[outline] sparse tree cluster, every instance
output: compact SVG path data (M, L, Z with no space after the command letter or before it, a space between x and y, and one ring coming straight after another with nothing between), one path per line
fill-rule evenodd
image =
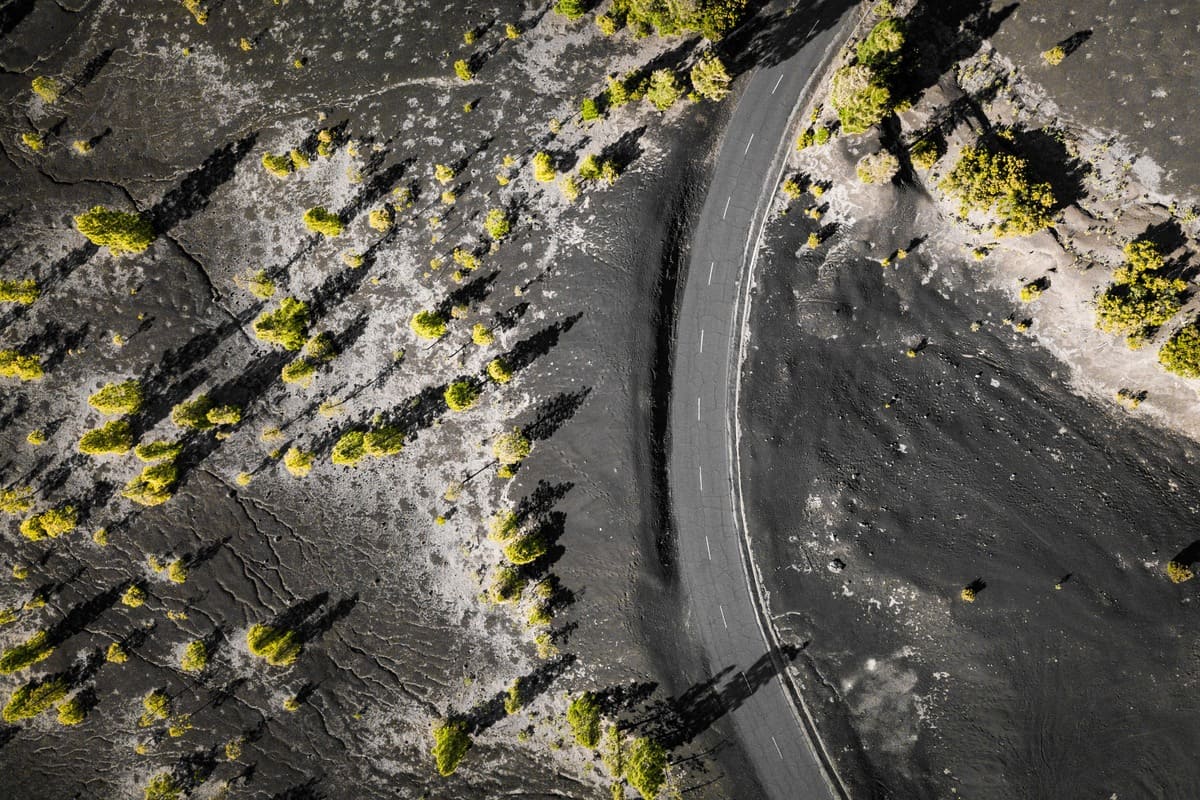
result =
M1055 199L1048 183L1035 181L1030 177L1028 161L1018 156L995 151L983 146L971 146L963 148L953 170L938 183L939 188L958 202L960 216L964 218L973 212L989 213L997 220L992 232L997 236L1028 235L1049 227Z

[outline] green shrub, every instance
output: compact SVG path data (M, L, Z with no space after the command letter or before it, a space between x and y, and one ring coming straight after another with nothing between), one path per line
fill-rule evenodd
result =
M181 658L181 667L184 671L194 673L202 672L206 667L208 663L208 652L205 643L201 640L194 640L187 645Z
M294 168L292 160L288 154L277 155L268 152L263 154L261 161L264 168L274 175L281 178L285 178L292 172Z
M283 629L260 623L253 626L248 630L246 637L247 644L251 653L263 659L272 666L289 666L294 664L300 653L302 645L295 631Z
M50 538L56 538L72 531L77 525L77 513L74 507L69 505L60 508L47 510L26 518L20 523L19 530L29 541L38 541Z
M210 409L206 414L206 418L211 425L220 425L231 426L239 424L242 418L242 411L238 406L230 405L222 405Z
M26 131L21 134L21 141L31 152L40 153L44 151L47 143L45 137L42 133L35 131Z
M118 383L108 383L88 398L89 405L104 414L114 415L119 414L135 414L139 412L144 401L144 391L139 380L131 379Z
M499 604L519 602L525 585L526 581L518 572L510 567L503 566L496 569L493 575L488 594L492 602Z
M545 554L550 547L541 533L533 532L520 537L512 541L503 548L505 558L514 565L523 565L533 562Z
M182 584L186 582L189 573L189 569L185 562L181 559L175 559L168 565L166 570L168 579L177 584Z
M481 392L475 385L468 381L457 381L450 384L444 392L444 400L451 411L460 412L467 410L476 405Z
M471 81L474 77L474 73L466 59L460 59L455 61L453 67L456 74L459 79L465 82Z
M602 115L598 101L595 98L589 97L582 100L580 113L582 122L591 122L600 119Z
M511 368L504 359L498 357L489 362L487 369L488 376L494 381L499 384L505 384L511 381L514 373Z
M520 676L512 681L507 690L503 703L506 714L511 715L516 714L523 706L525 702L523 680Z
M869 67L861 64L842 67L834 75L829 99L837 112L843 131L853 134L862 133L880 122L891 109L891 96L889 90Z
M310 361L303 357L299 357L283 367L281 371L281 379L286 383L295 383L307 388L311 383L317 367Z
M265 270L258 270L249 277L247 284L247 288L254 297L265 300L274 296L276 288L274 281L272 281Z
M350 431L340 437L332 449L331 459L334 464L352 466L356 465L365 455L365 434L361 431Z
M511 432L498 437L493 441L492 453L499 463L506 465L514 465L520 463L531 453L532 443L528 437L518 429L514 428Z
M428 310L422 310L415 314L410 321L410 329L419 337L423 339L436 340L445 335L447 329L445 321L441 315L434 311Z
M868 184L886 183L891 181L899 170L899 161L894 155L886 151L882 151L864 157L858 162L856 170L859 180Z
M1028 162L1024 159L1010 154L994 152L983 147L968 146L962 149L959 159L950 173L939 182L938 187L959 202L959 215L965 218L972 210L994 214L998 221L993 231L996 236L1027 235L1046 228L1051 222L1051 211L1055 202L1050 185L1044 182L1033 183L1028 175Z
M183 792L183 788L170 773L164 772L154 776L144 789L144 800L178 800Z
M132 448L134 440L133 434L130 424L123 419L109 421L99 428L88 431L81 438L78 444L79 451L89 455L112 454L120 455L128 452Z
M578 20L588 10L584 0L557 0L554 9L555 12L571 21Z
M1027 303L1033 302L1040 298L1045 290L1045 283L1041 280L1026 283L1022 286L1019 295L1022 302Z
M276 311L262 313L253 323L253 331L260 340L279 345L289 351L298 351L304 346L306 339L306 331L309 323L308 312L308 304L291 297L284 297Z
M404 431L397 426L382 426L365 433L363 441L363 449L366 454L378 458L395 455L403 450L404 440Z
M54 647L49 644L47 632L43 630L35 633L24 642L5 649L0 656L0 673L9 674L21 671L49 657L54 651Z
M493 333L487 326L482 323L476 323L472 329L472 341L476 346L485 347L494 343L495 337Z
M145 695L142 702L144 712L139 721L140 727L148 727L157 721L165 720L170 716L171 708L170 698L161 689L155 689Z
M386 208L379 208L371 211L368 216L368 223L371 228L381 232L386 232L391 229L394 219L392 212Z
M0 490L0 512L12 515L27 513L32 507L32 489L28 487L12 487L14 488Z
M608 87L604 93L605 105L610 108L617 108L630 101L630 93L624 81L614 76L607 77Z
M593 181L598 179L601 174L601 164L596 155L588 155L581 160L578 169L578 174L580 179L588 181Z
M63 87L57 80L46 76L38 76L32 79L32 89L46 104L51 104L57 101L61 94Z
M1128 346L1138 348L1153 331L1170 321L1181 308L1183 295L1188 285L1183 280L1162 275L1164 260L1154 243L1146 241L1135 241L1125 245L1126 265L1114 272L1114 280L1096 300L1097 327L1104 332L1126 335ZM1168 352L1168 357L1173 359L1178 350L1174 346ZM1178 344L1185 344L1189 335L1185 334Z
M619 28L616 18L611 13L600 13L595 18L595 23L604 36L611 36L615 34Z
M1190 566L1172 559L1168 563L1165 570L1168 577L1172 583L1178 584L1192 580L1195 576L1194 570Z
M495 208L488 211L485 219L484 226L487 233L493 240L500 241L504 239L509 233L511 228L511 224L506 211L500 208Z
M58 705L57 712L57 718L60 725L67 726L74 726L82 723L86 716L86 707L80 698L76 696Z
M312 452L304 451L292 446L286 453L283 460L284 465L288 472L294 477L304 477L308 475L313 466L315 456Z
M650 74L649 85L645 94L645 99L659 111L664 112L674 105L684 94L674 71L665 68L656 70Z
M665 783L666 777L667 754L664 748L654 740L647 737L636 737L629 745L625 753L623 776L633 788L639 792L645 800L653 800Z
M303 216L303 222L309 230L327 237L337 237L344 231L344 224L338 215L319 206L308 209Z
M489 523L489 529L488 538L493 541L504 544L513 540L519 532L519 521L517 515L512 510L503 510L493 515Z
M144 252L155 239L155 234L149 221L139 214L115 211L99 205L86 212L73 218L76 229L95 245L108 248L111 255L118 256L128 253L135 254Z
M560 182L560 189L564 197L568 202L572 203L576 201L580 195L580 187L576 179L570 175L564 175Z
M691 69L690 74L691 83L696 93L708 100L716 102L722 100L729 94L731 79L724 65L719 58L712 54L708 54L699 60Z
M1158 352L1158 361L1170 373L1187 378L1200 378L1200 328L1195 321L1177 330Z
M197 430L205 430L213 426L208 419L208 413L215 407L212 401L207 395L202 393L191 400L181 402L172 408L170 416L172 423L181 428Z
M164 503L173 496L174 487L178 478L178 469L172 461L164 461L144 467L140 474L130 480L122 492L122 496L140 505L151 507Z
M543 151L540 151L532 157L532 162L534 169L534 177L539 182L546 183L555 181L558 173L549 154Z
M30 305L36 301L40 295L40 291L35 280L30 279L22 280L14 280L0 279L0 303L13 303L23 305Z
M16 377L23 381L36 381L41 379L44 374L39 355L23 355L14 349L0 350L0 377Z
M859 61L873 68L878 68L888 63L901 49L905 42L905 33L902 20L894 18L887 18L878 22L864 39L857 47L857 57Z
M941 149L938 142L930 138L920 140L913 144L910 150L910 158L915 167L925 170L931 170L942 155Z
M15 690L0 714L6 723L14 723L35 718L67 695L69 687L65 678L57 677L29 682Z
M574 738L579 745L591 749L596 749L600 741L600 706L596 697L590 692L585 692L572 699L567 711L567 720Z
M471 740L464 722L458 721L441 720L434 724L432 732L433 742L431 752L438 774L444 777L453 774L458 767L471 745Z
M553 612L548 603L536 603L529 608L527 615L527 626L533 627L548 626L553 620Z
M612 778L621 778L624 770L623 746L622 737L616 724L609 724L604 731L601 752L601 761Z

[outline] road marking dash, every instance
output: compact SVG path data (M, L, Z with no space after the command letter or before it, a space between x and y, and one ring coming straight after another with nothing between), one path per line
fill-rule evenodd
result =
M711 562L712 558L711 553L711 549L708 536L705 534L706 549L708 554L708 558Z
M754 133L751 133L744 151L743 155L746 155L748 152L749 147L750 147L754 137Z
M771 738L774 745L780 758L783 759L783 755L779 746L774 736L772 734Z
M725 614L723 610L723 606L719 605L720 614L725 628L728 629L728 625L726 619Z
M781 74L778 79L771 92L772 96L779 87L785 75Z
M708 276L708 285L711 285L713 274L713 270L715 266L715 261L710 263L710 270Z
M699 487L701 492L703 492L703 479L702 466L698 465L699 483ZM711 561L711 554L710 559ZM706 539L707 542L707 536Z
M726 217L727 213L731 200L731 195L727 200L722 216L723 221Z
M703 328L700 333L699 348L699 352L701 353L703 352L704 334Z
M697 420L699 421L701 418L701 400L698 396L696 405L697 407Z

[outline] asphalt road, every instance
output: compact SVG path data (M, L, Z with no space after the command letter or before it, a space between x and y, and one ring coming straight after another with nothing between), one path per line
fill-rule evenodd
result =
M839 796L817 756L796 697L778 674L783 659L773 654L747 576L733 440L741 327L749 276L759 235L795 132L794 121L810 78L854 24L856 9L847 10L836 23L816 32L816 16L797 7L788 21L803 31L814 23L812 38L787 60L752 74L729 123L691 247L689 267L677 319L672 383L670 473L682 580L689 601L688 630L704 647L712 674L724 673L722 694L732 708L727 716L754 765L765 795L776 800L822 800Z

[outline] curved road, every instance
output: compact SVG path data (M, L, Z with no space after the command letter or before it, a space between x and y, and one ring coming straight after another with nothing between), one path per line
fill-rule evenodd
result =
M795 9L787 22L802 31L813 25L812 37L788 60L752 74L730 121L691 246L689 269L677 319L672 384L669 467L682 580L688 600L687 628L706 650L710 674L723 676L721 696L766 795L777 800L822 800L844 796L834 776L830 776L800 699L781 672L785 659L772 646L774 633L766 626L747 576L747 556L739 527L742 522L732 419L736 410L740 336L748 295L747 276L751 274L761 230L794 137L794 123L811 80L851 29L857 16L852 8L817 33L816 15Z

